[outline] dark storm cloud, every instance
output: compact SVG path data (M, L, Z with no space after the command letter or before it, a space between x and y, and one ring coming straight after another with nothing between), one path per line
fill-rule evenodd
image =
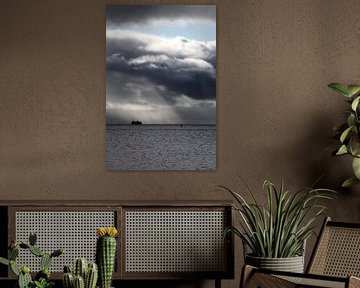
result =
M215 21L215 12L216 14L215 6L209 5L131 5L127 6L107 6L107 26L112 27L120 24L124 25L132 23L146 23L154 19L158 20L179 18L188 19L199 19L211 21Z
M133 38L128 35L123 37L108 39L107 44L107 71L126 74L130 77L138 77L145 78L152 83L165 86L169 91L173 91L180 95L186 95L195 99L215 99L216 95L216 68L214 64L216 61L215 46L196 41L191 41L184 38L178 38L170 41L155 39L149 36L142 38L138 35L134 34ZM183 45L182 49L173 49L179 45ZM154 48L152 43L157 41L158 45Z
M145 123L163 123L216 124L216 44L214 31L215 27L215 5L208 5L128 6L121 6L111 6L107 8L106 55L106 95L107 123L129 123L133 120L139 120ZM193 29L194 25L199 25L199 29Z

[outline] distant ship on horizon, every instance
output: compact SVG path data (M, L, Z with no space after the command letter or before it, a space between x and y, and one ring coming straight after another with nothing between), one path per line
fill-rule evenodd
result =
M140 121L133 121L132 120L131 125L142 125L142 122Z

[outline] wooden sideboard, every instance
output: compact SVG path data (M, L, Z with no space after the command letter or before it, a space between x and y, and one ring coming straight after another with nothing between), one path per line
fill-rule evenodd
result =
M91 260L95 258L96 228L100 226L115 226L119 229L118 244L118 249L114 281L175 280L188 280L215 279L216 286L220 288L220 279L234 279L234 237L223 238L223 230L232 224L233 214L230 203L218 201L165 201L161 202L117 201L4 201L0 203L0 226L3 230L0 234L0 256L7 256L7 248L12 241L26 241L29 232L34 231L38 234L38 246L46 251L58 248L65 248L65 253L53 261L51 268L54 279L60 279L63 266L72 264L77 257L84 256ZM19 259L29 265L32 271L36 271L38 259L31 255L20 255ZM6 266L0 264L0 281L10 281L15 277Z

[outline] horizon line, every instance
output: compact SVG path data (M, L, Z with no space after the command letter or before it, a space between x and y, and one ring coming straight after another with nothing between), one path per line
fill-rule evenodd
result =
M216 123L143 123L139 125L180 125L178 126L183 125L183 126L186 125L216 125ZM135 125L136 127L136 124L128 123L106 123L106 125Z

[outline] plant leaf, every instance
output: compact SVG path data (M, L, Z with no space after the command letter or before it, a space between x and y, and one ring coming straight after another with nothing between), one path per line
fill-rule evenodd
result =
M343 155L348 153L348 149L347 149L346 145L342 145L338 150L335 155Z
M352 126L354 126L355 128L356 124L356 116L352 113L350 113L347 119L347 123L349 127Z
M358 184L360 183L360 180L355 177L353 177L348 179L342 183L342 187L347 188L353 185Z
M347 86L340 83L331 83L327 85L329 86L328 87L332 89L338 93L339 94L346 97L350 98L351 96L350 92L348 90Z
M348 84L347 89L351 96L353 96L360 92L360 85L358 85L352 84L354 85L349 85Z
M354 157L353 161L352 162L352 166L354 173L356 177L356 178L360 180L360 158Z
M351 107L353 111L356 111L357 108L360 100L360 96L356 97L352 102Z
M341 143L345 143L344 142L346 139L350 131L352 130L353 126L348 127L341 135L340 138Z

